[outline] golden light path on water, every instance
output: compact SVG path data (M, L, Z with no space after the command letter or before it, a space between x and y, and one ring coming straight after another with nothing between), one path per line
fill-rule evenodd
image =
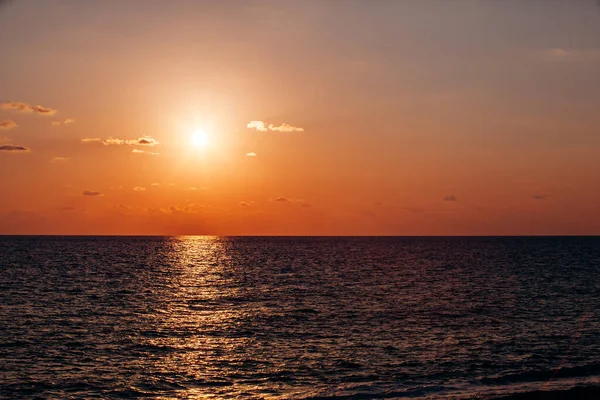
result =
M260 368L261 361L251 358L247 350L257 346L257 339L245 327L260 311L253 302L252 295L256 288L249 287L243 267L235 259L234 245L229 239L211 236L187 236L169 239L170 249L166 255L163 289L158 300L162 307L153 320L156 337L147 338L145 345L155 347L161 355L155 360L155 369L163 382L170 380L165 376L178 376L171 381L175 388L179 387L177 398L183 394L185 398L219 398L223 395L250 393L259 388L259 384L247 383L232 383L231 377L237 377L240 382L245 380L242 370L251 367L254 375L269 374Z

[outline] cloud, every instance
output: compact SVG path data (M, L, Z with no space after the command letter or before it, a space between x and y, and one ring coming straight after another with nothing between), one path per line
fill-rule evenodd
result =
M150 146L154 146L160 143L153 138L145 136L147 137L142 137L135 139L122 139L114 138L110 137L102 142L105 145L131 145Z
M265 126L265 123L262 121L251 121L251 122L247 124L247 128L255 128L256 130L265 132L268 130Z
M0 129L6 129L6 130L14 128L18 126L14 121L10 120L0 120Z
M54 126L59 126L61 124L60 121L52 121L51 125L52 124Z
M536 195L532 196L532 199L537 200L544 200L548 199L549 196L547 195Z
M0 102L0 109L10 110L14 111L25 112L32 112L37 114L50 116L56 113L56 110L45 107L38 105L31 105L26 103L14 101L8 102Z
M70 124L75 123L75 119L71 118L66 118L63 123L66 124Z
M286 123L282 123L281 125L277 126L270 124L266 126L265 122L261 121L252 121L247 124L247 128L253 128L259 131L265 132L267 131L290 132L298 131L303 133L304 129L299 127L293 126Z
M133 190L136 191L145 191L146 189L142 187L134 187Z
M78 211L77 208L73 207L72 207L66 206L68 207L62 207L57 210L61 211L70 212L74 211Z
M60 157L55 157L51 159L50 162L57 163L61 163L66 162L70 160L70 158Z
M103 140L99 138L82 138L81 141L85 143L97 142L101 142Z
M155 155L159 155L159 153L155 152L146 151L133 148L132 153L137 154L142 154Z
M252 152L250 152L246 154L246 156L251 157L256 157L256 153Z
M96 191L92 191L86 190L82 193L83 196L87 196L94 197L101 196L101 193Z
M160 186L160 183L151 183L151 186Z
M30 149L26 147L22 146L14 145L0 145L0 151L13 152L30 152Z
M458 201L456 197L453 195L448 195L450 196L445 196L443 199L443 201L449 201L454 202Z
M304 130L303 128L297 127L284 123L280 124L282 125L276 126L275 126L271 124L269 125L268 129L272 131L287 132L292 132L296 131L303 132Z
M600 49L573 49L555 48L543 50L541 53L542 58L547 61L562 62L574 62L595 61L600 60Z
M239 206L243 207L247 207L251 206L251 204L247 202L243 201L242 200L239 204Z
M291 202L291 200L287 198L283 197L274 197L276 198L271 198L270 201L275 202Z

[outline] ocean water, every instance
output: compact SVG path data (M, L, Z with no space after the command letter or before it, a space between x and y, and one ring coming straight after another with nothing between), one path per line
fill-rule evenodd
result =
M163 237L0 237L0 398L275 398L300 399L441 398L538 398L542 393L595 393L600 383L600 238L587 237L507 238L390 238Z

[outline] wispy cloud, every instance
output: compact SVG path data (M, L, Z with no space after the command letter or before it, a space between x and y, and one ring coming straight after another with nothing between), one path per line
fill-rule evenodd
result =
M290 132L294 132L296 131L301 132L305 130L300 127L293 126L287 123L283 123L277 126L272 124L267 125L262 121L258 121L254 120L247 124L247 128L253 128L259 131L265 132L267 131Z
M143 187L134 187L133 190L136 191L144 191L147 190Z
M600 49L578 49L556 48L552 48L541 51L541 56L544 60L549 61L564 61L575 62L596 61L600 61Z
M14 121L10 120L0 120L0 129L6 129L6 130L14 128L18 126Z
M73 124L75 121L75 119L71 118L66 118L62 123L66 125L69 124ZM59 121L53 121L52 124L53 126L57 126L61 125L61 122Z
M11 101L9 102L0 102L0 109L10 110L15 111L31 113L37 113L37 114L50 116L55 114L56 110L41 106L42 105L31 105L23 102Z
M247 124L247 128L253 128L259 131L263 131L264 132L268 130L265 126L265 123L262 121L252 121Z
M134 139L122 139L110 137L106 139L96 138L85 138L81 139L82 142L87 143L101 143L104 145L123 145L142 146L146 146L150 147L158 145L159 143L155 138L147 136Z
M55 163L62 163L66 162L70 160L70 158L62 157L55 157L51 159L50 162Z
M270 201L275 202L291 202L291 200L285 197L274 197L276 198L271 198Z
M453 195L448 195L450 196L445 196L443 199L443 201L447 201L454 202L458 201L456 197Z
M160 183L151 183L151 186L160 186Z
M255 157L257 156L256 153L252 152L248 152L250 153L246 153L246 156L251 157Z
M157 155L159 155L159 153L155 152L146 151L133 148L132 153L137 154Z
M286 123L284 123L278 126L275 126L271 124L269 125L268 129L272 131L287 132L293 132L295 131L302 132L305 130L302 128L290 125Z
M30 152L30 149L26 147L22 146L14 145L0 145L0 151L5 152Z
M84 196L96 197L101 196L101 193L97 191L92 191L86 190L81 194Z
M251 204L247 202L243 201L242 200L239 204L239 206L243 207L247 207L251 206Z
M103 141L103 145L131 145L150 146L154 146L160 143L154 139L150 137L146 136L147 137L142 137L135 139L120 139L111 137Z

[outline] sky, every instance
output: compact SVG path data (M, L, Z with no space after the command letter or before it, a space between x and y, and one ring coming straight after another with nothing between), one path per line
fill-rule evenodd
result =
M594 0L486 0L256 1L10 0L0 2L0 234L239 235L557 235L600 234L600 5Z

